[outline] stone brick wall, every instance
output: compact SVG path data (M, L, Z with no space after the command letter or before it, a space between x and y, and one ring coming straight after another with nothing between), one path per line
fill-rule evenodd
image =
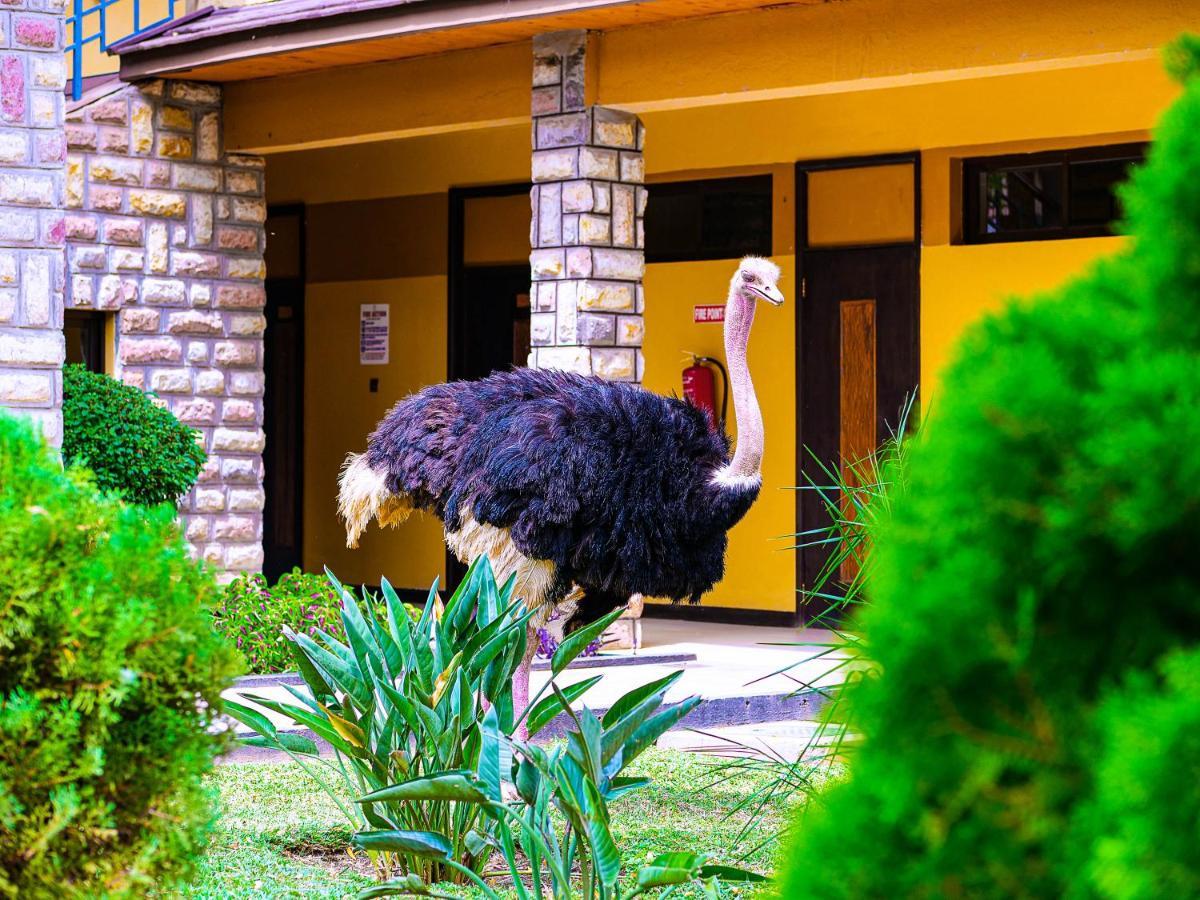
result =
M120 89L68 114L65 129L69 151L66 170L67 308L110 310L118 314L117 375L127 383L149 390L182 421L200 431L208 458L198 484L179 507L187 538L206 561L229 572L258 569L262 562L263 340L265 205L262 158L222 152L220 89L216 86L176 81L153 81Z
M643 219L647 201L643 162L644 127L636 115L587 103L587 33L573 30L534 37L531 220L531 366L591 373L613 380L640 381L642 376L644 240Z
M64 278L62 193L65 151L63 128L65 64L62 52L63 26L63 0L6 0L0 8L0 51L0 407L18 410L39 422L48 440L57 447L61 440L61 366L65 352L62 328Z

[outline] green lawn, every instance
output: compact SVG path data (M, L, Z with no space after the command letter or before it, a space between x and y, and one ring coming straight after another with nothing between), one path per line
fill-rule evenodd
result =
M350 830L335 805L291 763L224 765L211 776L220 794L222 815L198 874L181 896L200 898L347 898L372 881L365 859L351 859L346 849ZM648 751L625 774L651 776L652 786L616 801L613 806L615 832L629 869L658 852L689 850L711 853L717 861L733 863L742 852L731 848L748 815L728 812L759 783L756 776L741 775L707 788L718 778L712 757L657 749ZM769 805L761 825L745 846L754 847L784 820L783 803ZM771 851L758 851L740 864L763 872L771 870Z

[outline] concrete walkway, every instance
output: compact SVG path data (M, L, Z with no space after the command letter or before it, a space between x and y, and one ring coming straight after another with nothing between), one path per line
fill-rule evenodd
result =
M812 722L824 701L820 692L804 688L827 686L840 680L843 672L836 668L843 655L830 653L827 648L837 637L824 630L713 624L647 618L643 623L643 646L640 651L618 651L607 654L613 664L569 669L557 679L561 687L602 673L603 679L577 703L598 711L605 709L630 690L681 669L685 674L667 691L667 702L678 702L692 695L706 700L684 721L683 729L710 729L775 722L798 737L796 723ZM292 701L277 679L255 678L253 684L242 683L225 694L246 703L245 692ZM535 693L549 677L549 671L533 671L530 690ZM286 719L269 714L280 728L293 727ZM647 664L633 664L629 657L655 659ZM675 659L669 663L661 661L664 656ZM685 730L678 739L686 743ZM810 725L799 729L807 734Z

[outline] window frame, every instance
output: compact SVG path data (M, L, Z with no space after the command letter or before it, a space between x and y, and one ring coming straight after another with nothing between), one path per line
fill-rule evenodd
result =
M648 232L643 250L648 264L709 261L738 259L746 255L771 256L774 244L774 175L770 171L753 174L685 179L647 183L646 187L649 192L647 214L652 209L656 197L661 197L665 188L669 194L673 188L682 195L690 189L703 193L707 190L744 183L765 183L770 215L770 226L763 242L757 248L748 248L731 256L728 251L722 250L703 251L695 253L655 253Z
M987 244L1054 240L1108 236L1115 234L1110 224L1071 225L1071 172L1073 164L1082 163L1127 160L1131 166L1144 160L1149 142L1127 142L1127 143L967 158L962 159L961 240L961 244ZM1061 167L1062 205L1060 225L990 234L982 230L982 201L981 180L987 173L1001 169L1045 166L1057 163Z
M84 336L87 345L84 349L85 360L84 367L95 374L108 374L108 355L106 351L107 323L108 316L105 312L87 309L66 309L64 313L64 333L69 322L77 323ZM96 361L94 365L86 362L89 352Z

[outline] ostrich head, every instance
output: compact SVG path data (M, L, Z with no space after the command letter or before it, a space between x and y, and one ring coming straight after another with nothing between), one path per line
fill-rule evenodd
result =
M731 282L730 291L731 295L735 294L746 302L755 303L759 300L765 300L775 306L781 305L785 299L778 286L780 271L779 267L769 259L753 256L743 258Z

